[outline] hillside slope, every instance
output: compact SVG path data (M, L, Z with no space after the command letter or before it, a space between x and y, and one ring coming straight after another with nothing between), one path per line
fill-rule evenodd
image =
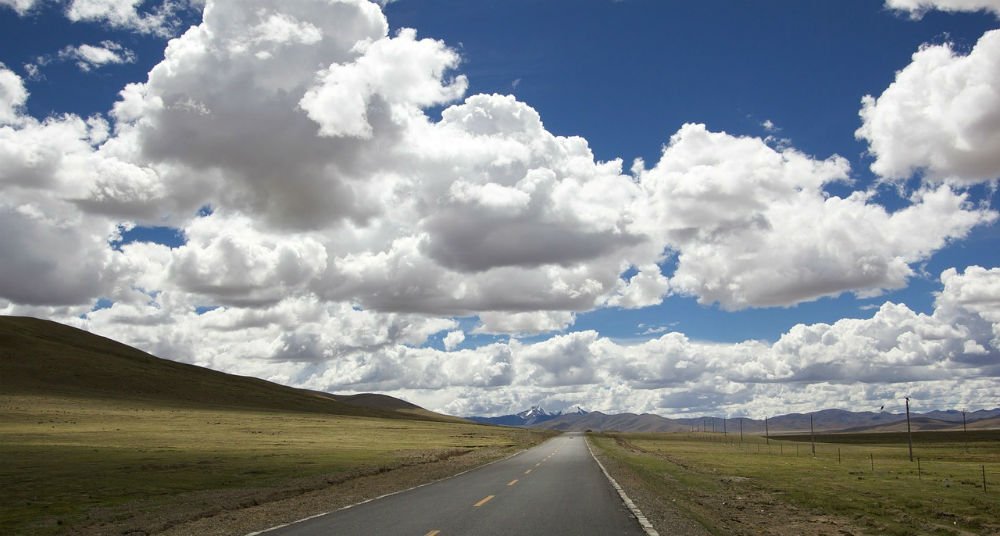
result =
M113 340L55 322L33 318L0 316L0 395L52 396L142 402L188 407L237 408L260 410L309 412L372 417L442 420L453 421L457 419L428 411L407 402L383 395L336 395L288 387L255 378L232 375L200 367L159 358Z

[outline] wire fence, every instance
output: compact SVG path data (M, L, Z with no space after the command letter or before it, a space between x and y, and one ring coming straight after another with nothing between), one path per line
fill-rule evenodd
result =
M716 431L718 432L692 432L684 435L692 439L724 445L738 455L798 458L805 463L821 464L828 469L839 467L859 480L874 478L901 480L915 480L923 484L939 484L945 487L976 487L988 494L1000 492L1000 463L995 463L996 456L979 447L981 443L988 449L997 450L997 441L976 442L971 446L959 438L937 444L919 443L913 461L909 461L906 444L898 445L882 443L852 443L847 435L841 436L836 443L825 442L829 434L815 435L811 439L809 434L790 436L783 435L767 436Z

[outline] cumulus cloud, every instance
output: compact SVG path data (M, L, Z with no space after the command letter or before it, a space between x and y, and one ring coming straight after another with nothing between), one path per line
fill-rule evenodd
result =
M628 309L636 309L660 304L670 291L670 281L662 272L659 266L655 264L649 264L639 267L637 272L626 281L622 280L619 292L608 299L607 305L618 306Z
M965 194L956 193L946 186L920 191L913 195L911 206L890 214L881 206L871 202L869 193L858 191L845 198L827 195L823 187L832 182L849 180L849 164L840 156L818 161L791 148L774 149L760 139L710 132L703 125L686 124L672 137L656 166L646 171L640 161L635 168L650 199L652 233L678 252L677 269L669 281L672 291L695 296L704 304L716 302L726 309L789 305L850 291L865 296L904 286L913 272L909 265L924 260L951 240L965 236L972 227L995 220L996 213L971 206Z
M501 334L532 335L555 331L561 331L572 325L575 320L575 316L572 312L556 311L537 311L516 313L502 312L483 312L479 313L481 324L474 329L474 333Z
M457 66L460 57L441 42L427 39L417 41L415 30L403 28L395 38L381 39L372 43L360 41L351 49L360 55L354 62L332 65L318 75L319 83L306 91L299 104L309 117L319 124L321 136L340 137L373 138L373 128L368 119L368 110L377 103L386 107L389 115L405 117L419 113L420 108L452 101L464 94L467 84L464 75L442 84L443 73ZM288 34L303 35L302 31Z
M6 6L12 9L20 15L25 15L39 3L39 0L0 0L0 6Z
M17 74L10 70L2 63L0 63L0 125L12 123L19 117L21 109L27 100L28 94L22 79Z
M447 351L451 351L458 347L465 339L465 333L460 330L456 330L447 333L442 339L444 347Z
M860 113L863 123L856 133L857 137L868 142L870 151L874 158L871 168L878 175L893 179L905 179L915 172L922 171L929 179L968 184L1000 178L1000 91L1000 30L993 30L984 34L968 54L957 53L950 44L926 45L913 55L911 63L896 74L895 80L879 97L865 96Z
M817 161L790 148L774 149L758 138L740 138L687 124L674 135L656 167L623 173L621 161L598 162L584 139L551 135L534 109L510 96L474 95L444 108L435 123L422 110L457 100L466 89L465 77L453 74L459 56L441 42L403 30L393 37L378 6L365 2L318 3L306 0L278 3L208 3L203 22L171 42L145 82L127 85L112 112L115 132L94 152L101 169L74 198L88 212L140 221L168 221L199 235L208 223L255 231L174 251L168 282L218 303L231 303L242 290L248 302L271 301L284 292L312 293L326 300L355 302L368 309L448 315L484 314L482 330L536 333L567 328L575 313L603 306L635 308L658 304L671 290L731 308L792 304L846 291L870 293L903 286L914 264L991 215L966 208L963 197L944 189L920 192L911 208L891 216L860 193L846 199L824 197L823 185L848 179L847 162L838 157ZM267 275L250 266L276 271L275 248L281 241L306 247L287 257L303 264L299 272ZM944 224L914 238L882 230L932 216ZM678 268L671 277L660 271L665 249L678 254ZM205 204L219 208L219 217L201 221L192 216ZM240 269L225 269L229 256L211 252L240 243L231 259ZM246 281L227 280L244 268ZM798 221L807 210L822 217Z
M885 4L889 9L908 12L913 19L920 19L929 10L939 10L949 12L988 11L1000 16L1000 1L996 0L886 0Z
M326 268L326 251L320 242L307 236L288 237L255 230L253 222L244 217L226 217L219 210L210 215L196 220L185 228L187 242L173 253L169 269L170 277L178 287L188 291L210 296L218 303L233 303L256 304L279 301L289 295L302 294L301 289Z
M116 28L125 29L141 33L152 34L168 37L176 30L180 23L179 15L183 12L204 6L205 0L164 0L157 2L149 2L145 0L71 0L65 7L64 14L71 21L97 22ZM12 9L20 16L25 16L46 3L41 0L0 0L0 6L6 6Z
M82 194L88 179L94 179L101 167L100 159L94 156L94 146L107 136L107 123L97 117L86 120L70 115L40 121L20 113L28 95L19 77L0 65L0 186L4 194L0 203L0 218L6 231L0 239L0 257L3 261L0 277L0 297L29 305L79 304L108 293L115 286L116 270L108 243L117 231L116 222L102 218L89 218L76 207L73 197Z
M678 332L668 332L646 342L625 345L590 331L573 332L528 344L513 340L470 349L442 351L422 346L432 334L442 333L453 342L461 338L453 321L410 315L379 313L307 298L290 298L262 307L228 306L197 315L197 295L168 291L64 320L177 359L300 386L337 392L383 391L456 414L503 413L540 401L555 409L579 406L606 411L653 411L668 415L713 411L761 415L825 406L874 408L909 394L926 407L954 402L976 407L991 405L1000 368L1000 268L970 267L963 271L945 270L932 314L918 313L901 304L885 303L869 317L793 327L773 343L758 341L724 344L696 341Z
M97 45L84 44L77 46L69 46L60 51L58 55L59 59L73 61L84 72L112 64L134 63L137 59L134 52L115 42L106 40Z
M199 6L201 2L185 0L164 0L159 3L151 2L147 5L147 0L72 0L66 8L66 17L72 21L83 21L100 22L113 27L127 29L141 33L148 33L169 36L178 25L177 13L192 6Z
M381 390L459 414L507 410L545 399L560 407L681 412L714 406L816 402L808 396L869 398L924 384L931 398L962 381L982 386L995 377L998 335L995 302L974 299L992 293L995 268L946 272L934 315L919 314L902 305L885 304L872 318L793 328L776 343L707 344L667 331L652 341L626 346L589 331L560 334L530 345L515 338L568 330L580 312L602 307L646 308L677 292L731 309L793 304L848 292L866 295L904 286L916 265L995 216L949 184L923 185L891 213L863 190L840 198L826 192L831 183L850 183L850 166L837 155L822 160L759 138L736 136L695 124L681 126L654 167L640 163L626 173L620 160L598 161L585 138L549 133L536 109L508 95L467 95L459 54L446 44L405 29L392 36L379 5L361 0L207 1L203 21L166 45L164 59L141 81L125 86L109 115L34 118L24 113L28 95L19 76L0 66L0 225L13 231L0 238L0 313L50 316L141 347L158 355L298 386L342 392ZM168 225L185 237L176 247L140 242L121 244L121 233L136 225ZM473 333L514 335L471 349L453 316L479 316ZM106 17L144 16L139 2L104 2ZM77 2L78 16L100 12L98 2ZM878 387L867 391L843 386L856 379ZM97 298L110 299L112 307L89 311ZM445 352L429 347L440 336Z

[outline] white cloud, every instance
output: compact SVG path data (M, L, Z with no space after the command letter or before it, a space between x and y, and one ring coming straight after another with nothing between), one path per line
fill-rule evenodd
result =
M244 217L227 217L219 210L211 215L197 219L185 228L187 243L176 250L173 254L169 270L171 279L179 288L206 296L219 303L260 303L277 302L290 295L302 294L301 289L326 268L326 251L320 242L307 236L289 237L258 231L251 220Z
M635 178L624 175L619 161L597 162L583 138L553 136L534 109L510 96L476 95L444 109L437 124L425 116L421 108L455 99L465 90L464 77L446 78L459 57L438 40L418 40L411 30L390 38L384 16L369 2L322 4L304 0L276 5L257 3L209 4L203 23L172 42L145 83L127 85L114 109L115 135L100 148L106 166L120 172L97 177L80 205L90 211L188 226L197 207L210 204L258 231L242 251L264 253L283 235L293 244L305 240L324 261L283 291L313 293L326 300L354 302L371 309L449 315L487 313L487 331L507 326L528 334L567 327L573 313L601 306L642 307L657 304L671 289L731 308L791 304L849 291L868 294L904 285L914 264L991 215L966 208L962 196L943 189L919 193L912 208L890 215L860 193L845 199L824 197L823 185L848 178L844 159L815 160L790 148L774 149L758 138L738 138L687 124L675 134L657 166ZM184 264L198 269L175 271L172 282L226 304L240 287L180 275L216 273L212 264L222 256L186 256ZM922 216L946 223L913 238L890 230ZM678 254L678 270L669 278L656 267L666 246ZM499 316L531 312L532 322L503 322ZM625 281L619 276L634 266L639 272ZM798 222L805 211L820 217Z
M161 0L157 1L137 0L70 0L65 7L65 17L74 22L86 21L102 23L112 27L165 37L170 37L180 24L179 13L204 6L206 0ZM29 15L35 8L48 3L42 0L0 0L0 6L10 7L20 16Z
M932 10L939 10L949 12L978 11L989 11L1000 16L1000 0L885 0L885 6L891 9L908 12L913 18L918 19L922 17L925 12Z
M443 345L447 351L451 351L458 347L465 339L465 335L463 331L459 330L455 330L447 333L443 339Z
M136 56L134 52L113 41L103 41L98 45L83 44L75 47L69 46L60 51L58 55L59 59L74 61L81 70L86 72L106 65L132 63L136 62Z
M663 275L659 267L655 264L648 264L640 267L637 273L626 282L622 280L619 292L608 300L607 305L618 306L628 309L636 309L660 304L670 291L670 283L668 278Z
M702 304L717 302L725 309L789 305L850 291L865 296L904 286L913 272L909 265L924 260L950 240L960 238L976 225L993 221L997 214L969 206L966 195L955 193L946 186L914 193L911 206L891 214L869 200L869 194L857 191L845 198L828 195L823 188L828 183L848 180L849 167L845 159L835 156L820 162L790 148L774 149L758 138L743 138L708 131L703 125L686 124L673 136L656 166L649 170L636 168L650 199L652 234L659 234L667 245L679 252L677 268L670 280L671 291L696 296Z
M352 62L332 65L324 72L319 73L319 84L308 89L300 102L302 108L319 126L321 136L372 139L373 132L368 115L370 108L377 106L389 107L383 111L398 121L419 113L420 108L455 100L464 94L467 84L464 75L442 84L444 73L458 65L458 55L446 47L443 42L427 39L416 41L416 31L403 28L395 38L385 38L369 43L362 40L351 49L360 56Z
M877 204L869 191L834 197L824 187L851 179L849 165L837 155L821 160L758 138L732 136L689 123L676 131L655 167L624 173L621 160L597 161L586 139L549 133L537 111L509 95L464 95L467 83L455 70L460 56L444 43L405 30L392 37L378 5L360 0L207 2L203 22L172 41L145 81L125 86L109 117L54 116L41 120L24 115L27 93L19 76L0 67L0 224L15 231L0 237L0 312L37 314L67 321L174 359L304 387L337 391L382 390L458 414L506 409L547 400L559 407L680 411L712 407L799 407L839 397L862 401L920 387L932 399L955 389L972 404L986 397L976 393L996 377L998 329L994 302L973 299L992 293L996 270L946 271L935 314L921 315L901 305L884 304L872 318L794 328L777 343L706 344L672 332L639 344L620 344L591 332L564 333L531 345L514 339L469 349L453 315L479 315L474 333L530 335L568 330L579 312L602 307L638 308L658 304L672 291L731 308L789 305L849 291L865 295L904 286L918 263L996 214L973 206L951 185L923 186L894 213ZM177 248L135 242L114 250L108 242L134 224L176 226L187 241ZM444 333L445 352L426 347L429 337ZM133 3L106 4L109 13L132 13ZM113 307L87 312L99 296L113 300ZM442 107L439 122L424 113L428 106ZM675 256L675 273L660 271ZM873 387L846 386L857 378Z
M73 22L82 21L101 22L113 27L127 29L141 33L150 33L169 37L178 24L177 12L202 3L185 0L164 0L158 3L145 0L72 0L66 9L66 17Z
M172 291L116 305L67 321L177 359L308 388L345 392L379 390L457 414L508 412L539 401L554 409L580 406L605 411L655 411L664 415L711 411L761 415L822 407L876 407L909 394L925 408L957 403L977 408L994 405L993 395L1000 370L1000 269L971 267L963 272L945 270L933 314L916 313L904 305L886 303L869 318L845 319L829 324L796 325L773 344L756 341L728 344L698 342L673 331L639 344L622 345L591 331L572 332L529 345L513 340L455 352L419 348L431 335L447 330L446 339L458 340L455 322L418 316L379 313L303 298L290 298L261 307L228 306L200 315L194 313L197 296Z
M20 15L25 15L37 5L41 2L38 0L0 0L0 6L6 6L12 9Z
M519 313L503 312L480 312L479 317L481 324L474 329L473 333L500 334L533 335L555 331L561 331L572 325L575 320L575 316L572 312L556 311L536 311Z
M20 114L20 110L24 105L28 97L28 93L21 78L17 74L10 70L2 63L0 63L0 125L12 123L16 121Z
M1000 90L1000 30L993 30L984 34L969 54L963 55L955 52L950 44L926 45L913 55L911 63L896 74L896 80L877 98L865 96L860 113L863 123L856 133L859 139L866 140L875 159L871 167L880 176L895 179L905 179L917 171L923 171L928 178L967 184L1000 179Z

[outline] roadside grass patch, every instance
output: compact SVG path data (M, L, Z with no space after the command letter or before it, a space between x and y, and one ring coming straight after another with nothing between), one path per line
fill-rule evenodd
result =
M1000 431L978 431L963 435L959 432L922 432L914 435L914 458L920 457L919 475L916 461L910 463L904 434L818 434L814 458L808 435L769 440L757 436L745 437L742 443L732 434L725 438L720 434L609 434L592 438L605 454L626 464L666 501L673 501L714 533L733 531L730 521L746 518L741 511L748 508L740 501L757 502L762 510L772 509L778 501L794 507L801 517L837 523L824 515L845 520L865 532L891 534L986 534L1000 531ZM983 467L987 477L987 491L982 486ZM720 494L729 499L713 500L708 496ZM778 525L794 520L775 520Z

